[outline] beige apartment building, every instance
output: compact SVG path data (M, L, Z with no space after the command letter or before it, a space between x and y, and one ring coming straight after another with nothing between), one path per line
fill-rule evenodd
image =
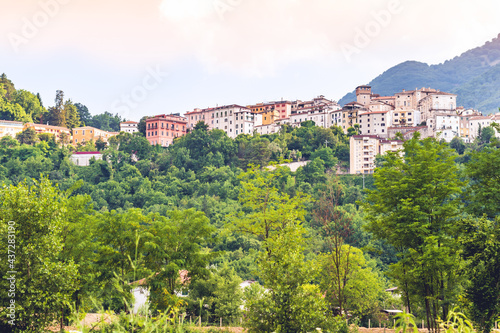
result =
M397 151L403 148L403 141L397 140L387 140L375 135L353 135L350 139L350 174L371 174L375 169L375 157L378 155L383 155L390 151Z
M14 138L15 138L17 133L19 133L23 131L23 122L4 120L0 120L0 138L9 135Z
M387 137L387 129L391 123L391 111L375 111L373 112L366 112L358 114L358 123L360 127L360 134L366 134L377 135L381 137Z
M65 127L39 124L31 123L26 123L23 128L33 128L37 134L47 133L49 134L53 134L56 141L60 139L61 134L64 133L67 135L68 140L71 140L71 130Z

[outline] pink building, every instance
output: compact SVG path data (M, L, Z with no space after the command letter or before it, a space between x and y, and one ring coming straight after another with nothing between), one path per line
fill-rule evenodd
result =
M166 115L164 114L155 116L146 120L146 137L150 144L154 145L158 144L164 147L166 147L173 143L173 140L177 137L184 136L187 132L188 123L186 118L181 116L177 114L171 115Z

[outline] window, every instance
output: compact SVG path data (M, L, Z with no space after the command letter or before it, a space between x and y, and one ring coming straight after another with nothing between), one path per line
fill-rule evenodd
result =
M75 134L79 133L77 132L79 131L75 131Z
M85 130L84 131L83 129L82 134L85 135Z

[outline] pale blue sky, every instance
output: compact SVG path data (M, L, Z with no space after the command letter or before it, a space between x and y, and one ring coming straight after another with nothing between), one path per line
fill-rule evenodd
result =
M440 63L469 49L483 44L500 34L499 2L491 0L468 1L354 0L156 0L139 1L97 0L29 0L19 2L0 0L0 72L5 72L19 88L41 93L45 106L52 106L56 90L64 90L66 98L87 105L93 114L109 111L137 121L141 116L165 113L183 113L194 108L236 103L242 105L278 99L309 99L321 94L336 101L359 84L364 84L387 69L405 60L416 60L431 63Z

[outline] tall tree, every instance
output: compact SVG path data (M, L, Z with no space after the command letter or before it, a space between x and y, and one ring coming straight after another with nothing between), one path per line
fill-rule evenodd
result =
M466 270L469 280L466 290L466 297L470 303L470 313L472 319L481 332L486 333L491 331L500 314L500 266L497 261L500 256L500 220L492 221L484 217L480 218L476 218L470 217L460 222L459 227L461 234L460 241L463 247L463 257L467 260L468 264Z
M83 126L93 126L92 123L92 116L87 107L87 106L84 105L80 103L75 103L75 107L77 108L77 111L81 121L83 124Z
M288 223L292 223L303 220L305 215L305 204L310 200L309 196L299 193L292 197L285 193L279 191L281 178L285 175L288 168L278 166L275 170L271 171L266 169L260 170L254 167L240 176L242 188L239 195L239 200L246 212L241 212L238 217L234 219L234 223L233 227L236 231L256 236L259 240L264 241L278 234L285 228Z
M0 297L3 307L0 322L2 332L12 331L16 332L35 331L43 331L59 317L61 309L65 308L76 288L77 268L73 261L61 262L58 257L63 248L62 229L68 210L66 197L46 179L29 184L24 181L17 186L0 187L0 239L3 245L0 250L2 257L7 259L1 261L0 267L3 274L14 271L10 276L15 278L15 288L9 287L11 280L1 279L1 285ZM10 319L4 314L7 310L6 304L13 304L16 310L12 326L5 322ZM9 294L8 289L14 290Z
M44 122L48 122L51 125L57 126L66 127L66 115L64 111L64 92L60 90L56 90L55 106L49 108L48 119L43 119Z
M399 250L401 259L397 264L390 266L390 272L404 294L406 302L409 307L411 296L417 296L424 304L428 327L430 331L438 332L437 317L446 318L450 306L455 300L459 286L459 278L457 272L461 261L458 255L456 237L453 227L460 208L458 197L463 184L459 178L459 171L454 162L455 154L447 145L430 138L420 141L417 133L412 139L405 142L403 153L388 153L384 165L375 171L375 190L369 190L363 206L368 213L369 223L368 228L377 237L385 239Z
M488 146L479 151L473 152L469 161L466 165L466 173L470 181L470 185L467 190L468 198L467 210L477 216L485 214L490 218L494 218L500 214L500 171L498 167L500 160L500 149L494 147Z
M8 79L6 74L4 72L1 76L0 74L0 88L3 88L5 91L5 97L8 101L12 101L13 100L13 96L16 90L14 85L10 79Z
M330 179L325 189L320 193L320 197L315 206L314 217L317 223L321 226L326 244L329 252L325 257L325 261L324 265L326 273L327 295L334 308L338 308L338 313L343 316L347 301L347 285L352 274L351 253L350 245L344 244L353 233L352 222L352 216L340 206L341 198L343 193L342 186L338 178Z
M77 107L73 104L71 100L67 100L64 104L63 108L64 116L65 120L66 118L66 126L70 129L72 129L76 127L79 127L81 122Z
M141 118L138 125L138 130L142 135L142 136L146 137L146 119L149 117L145 116Z

